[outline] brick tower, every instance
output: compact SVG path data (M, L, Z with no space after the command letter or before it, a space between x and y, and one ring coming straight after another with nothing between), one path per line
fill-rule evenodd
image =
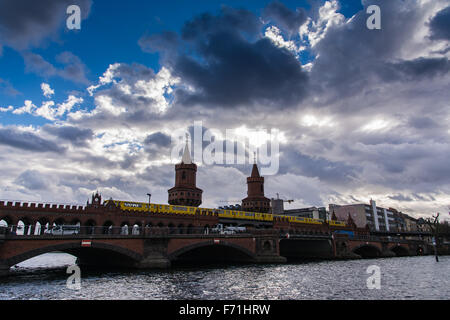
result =
M184 151L181 163L176 165L175 168L176 173L175 176L175 186L168 191L169 196L168 203L171 205L179 205L199 207L202 202L202 190L196 187L196 179L197 165L192 162L188 145L188 141L186 141L186 145Z
M264 196L264 177L260 176L256 161L255 162L252 169L251 176L247 178L248 192L247 191L248 197L242 200L242 207L244 211L258 212L267 213L270 211L270 200Z

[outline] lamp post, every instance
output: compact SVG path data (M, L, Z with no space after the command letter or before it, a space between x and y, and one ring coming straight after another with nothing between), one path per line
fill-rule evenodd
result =
M150 212L151 206L151 194L149 193L147 193L147 195L149 198L148 208Z

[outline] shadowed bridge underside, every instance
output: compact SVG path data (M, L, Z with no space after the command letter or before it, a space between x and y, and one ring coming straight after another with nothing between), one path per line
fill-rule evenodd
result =
M280 241L280 255L287 258L288 260L309 259L324 259L333 257L333 248L330 240L300 240L284 239Z
M24 261L43 254L54 252L62 252L70 254L78 258L77 263L82 265L103 266L132 267L142 259L140 255L134 252L124 248L104 243L95 243L91 248L82 248L78 242L71 243L68 243L46 246L36 249L28 251L5 260L3 262L8 268Z
M371 245L363 245L358 247L353 250L354 253L359 255L363 258L376 258L381 256L381 252L380 249L375 246Z
M242 247L231 244L206 244L202 243L186 247L175 252L168 256L173 264L196 264L233 263L250 263L256 261L256 256L248 250Z

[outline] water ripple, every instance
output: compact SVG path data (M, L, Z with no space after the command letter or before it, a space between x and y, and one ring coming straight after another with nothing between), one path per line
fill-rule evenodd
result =
M3 279L0 288L0 299L74 299L101 300L124 299L172 300L183 299L226 300L235 299L249 300L284 299L304 300L317 299L323 300L348 299L450 299L450 279L449 275L450 257L441 257L440 262L436 263L433 257L408 257L368 260L340 261L330 261L277 265L256 265L177 268L165 271L107 271L103 272L82 270L82 290L76 291L66 288L66 267L74 263L74 257L63 254L51 253L31 259L19 265L12 272L13 276ZM366 272L369 265L378 265L381 271L381 290L371 290L367 288L366 281L369 276Z

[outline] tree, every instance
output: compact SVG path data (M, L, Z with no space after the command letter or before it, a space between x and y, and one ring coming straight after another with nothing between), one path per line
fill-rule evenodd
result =
M436 216L432 216L432 218L428 218L427 217L426 222L429 226L431 230L432 234L434 238L434 246L435 256L436 262L439 262L438 253L437 249L439 244L439 234L438 236L439 228L439 217L440 213L436 213L438 214Z

